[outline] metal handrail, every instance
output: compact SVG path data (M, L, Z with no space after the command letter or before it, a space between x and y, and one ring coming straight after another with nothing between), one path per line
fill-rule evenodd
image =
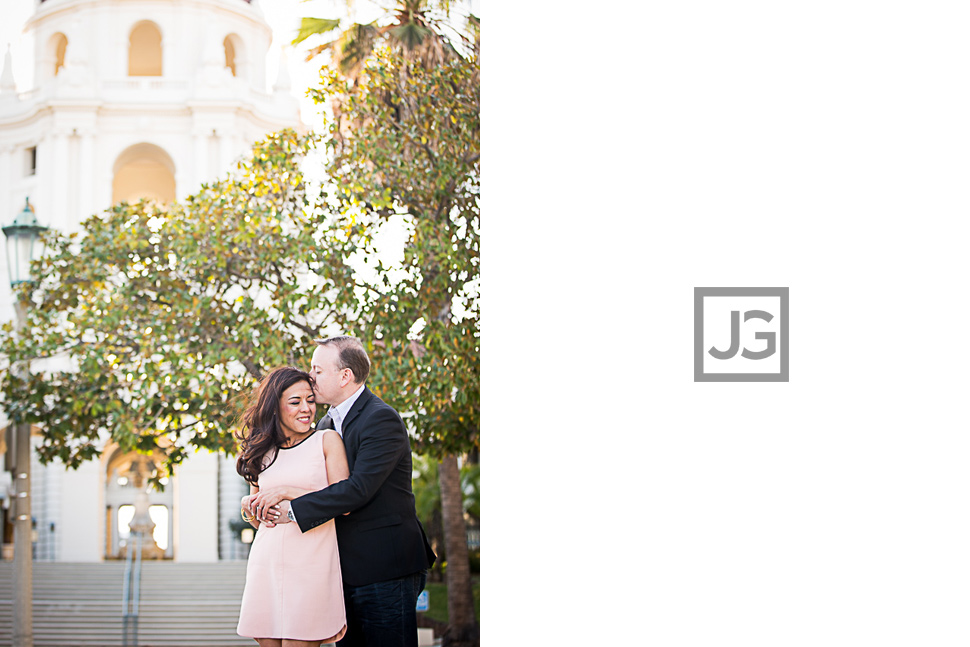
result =
M140 582L142 558L142 544L143 538L141 532L136 532L136 545L135 568L133 574L133 614L136 624L135 634L137 638L137 621L139 613L140 589Z
M129 602L130 598L130 583L132 566L131 537L126 544L126 551L125 566L123 578L122 619L123 627L123 643L124 647L128 647Z
M138 628L142 552L142 532L132 531L126 546L126 556L123 586L122 618L123 622L123 647L137 647L138 641ZM132 546L134 542L134 567L132 563Z

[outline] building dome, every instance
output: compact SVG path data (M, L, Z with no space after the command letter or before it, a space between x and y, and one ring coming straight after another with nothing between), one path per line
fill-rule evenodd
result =
M35 52L34 63L35 86L44 87L50 79L65 73L73 77L73 86L87 86L95 78L110 81L105 89L118 91L147 88L153 91L180 89L184 98L207 83L220 82L222 76L237 80L237 85L263 91L266 83L265 57L271 41L271 32L258 5L244 0L196 0L190 3L168 0L39 0L25 28L33 35ZM137 83L132 80L153 76L157 83Z

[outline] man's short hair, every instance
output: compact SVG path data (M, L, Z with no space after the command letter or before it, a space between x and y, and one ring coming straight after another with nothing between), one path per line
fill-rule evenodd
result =
M341 335L322 339L315 339L314 342L321 346L334 345L338 350L338 369L348 368L352 370L357 384L363 384L369 375L370 361L362 343L357 338L345 335Z

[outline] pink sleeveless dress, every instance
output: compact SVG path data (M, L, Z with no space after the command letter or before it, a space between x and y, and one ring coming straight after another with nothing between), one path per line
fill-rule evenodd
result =
M334 521L330 520L303 534L296 523L287 523L272 527L260 526L251 547L237 633L243 637L289 639L310 641L330 639L338 634L346 624L342 582ZM276 460L259 474L258 482L261 489L285 485L312 490L324 489L328 483L322 446L324 431L314 433L295 446L279 450Z

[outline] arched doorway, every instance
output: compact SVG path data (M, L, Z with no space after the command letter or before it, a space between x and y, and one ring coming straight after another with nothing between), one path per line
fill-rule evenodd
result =
M129 147L119 155L113 166L112 205L124 201L133 203L143 198L165 203L174 202L176 193L174 162L167 152L155 145L147 143L140 143Z
M130 541L132 528L141 525L145 530L142 547L144 558L169 559L173 558L173 500L172 489L163 477L163 490L157 491L149 488L148 479L162 463L163 457L159 455L152 456L124 451L117 446L110 454L106 464L105 497L106 542L105 559L124 559Z

